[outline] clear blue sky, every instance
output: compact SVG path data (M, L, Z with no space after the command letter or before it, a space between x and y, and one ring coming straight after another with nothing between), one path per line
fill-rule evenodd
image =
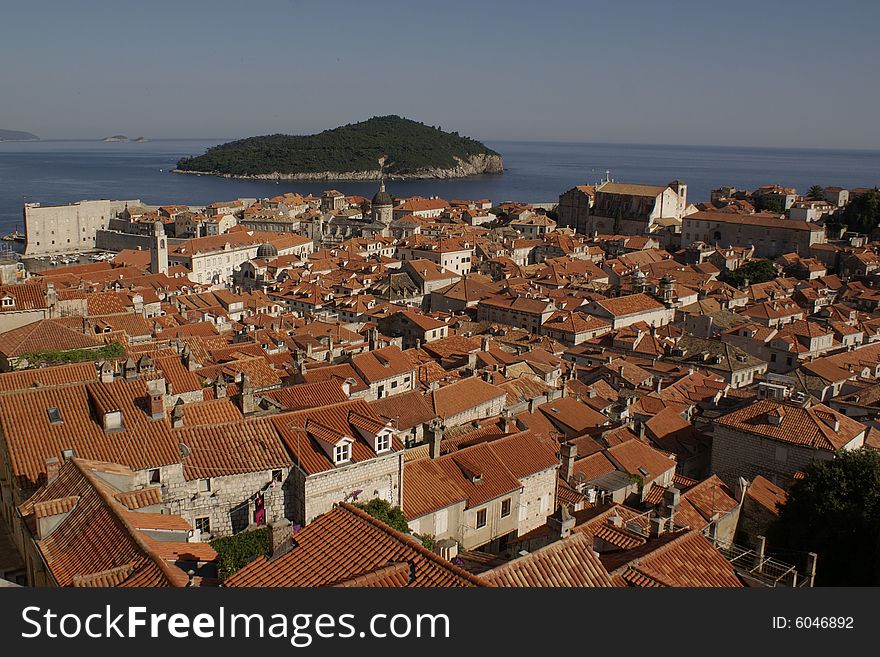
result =
M130 0L75 2L31 0L4 4L0 22L0 128L31 131L45 138L101 137L119 133L131 136L228 138L276 132L309 133L381 114L395 113L485 140L542 140L865 148L880 148L878 64L880 60L880 3L873 0L824 2L779 0L718 2L606 0L599 2L527 1L479 2L261 0L257 2Z

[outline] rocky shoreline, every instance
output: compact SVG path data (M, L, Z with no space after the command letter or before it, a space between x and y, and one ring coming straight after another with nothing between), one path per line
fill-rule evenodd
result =
M395 180L434 179L453 179L485 174L503 174L503 160L499 155L479 154L470 156L466 161L456 157L458 164L450 168L426 168L407 173L384 173L385 178ZM378 180L384 176L380 169L368 171L335 172L331 171L290 173L275 172L266 174L239 175L206 171L190 171L174 169L174 173L198 175L208 175L233 179L267 180L338 181L361 181Z

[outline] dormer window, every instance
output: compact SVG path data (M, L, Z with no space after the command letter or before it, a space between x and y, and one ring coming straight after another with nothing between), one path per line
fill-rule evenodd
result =
M10 296L5 296L0 300L0 304L4 308L14 308L15 304L14 298Z
M337 464L345 463L351 460L351 444L346 442L335 446L334 451L334 462Z
M390 450L391 446L391 434L381 434L376 437L376 453L382 453Z

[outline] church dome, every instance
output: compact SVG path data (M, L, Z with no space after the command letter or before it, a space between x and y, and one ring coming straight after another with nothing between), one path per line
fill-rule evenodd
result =
M257 252L257 257L265 259L277 257L278 255L278 251L276 247L272 244L267 242L260 245Z
M373 207L380 206L393 206L393 200L390 194L385 191L384 179L380 185L379 189L372 199L371 204Z

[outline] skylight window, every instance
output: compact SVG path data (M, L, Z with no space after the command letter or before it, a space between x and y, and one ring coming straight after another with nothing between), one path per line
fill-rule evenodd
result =
M54 425L63 423L63 420L60 411L57 407L49 407L47 410L47 415L50 423Z

